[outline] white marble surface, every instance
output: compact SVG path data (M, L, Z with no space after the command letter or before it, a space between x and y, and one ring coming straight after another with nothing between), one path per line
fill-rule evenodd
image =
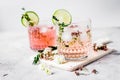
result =
M32 61L31 57L37 53L33 51L29 48L29 43L27 31L25 32L0 32L0 80L66 80L64 79L73 80L119 80L120 78L120 51L120 36L119 38L120 32L120 28L94 28L93 31L93 40L96 40L102 38L110 38L113 42L113 43L109 45L111 47L117 50L117 52L114 52L92 63L86 66L86 67L89 71L93 71L91 70L95 69L100 73L96 74L91 74L86 76L84 75L77 76L72 72L61 70L55 68L51 68L54 73L53 75L47 75L43 70L42 72L39 68L39 66L32 65Z

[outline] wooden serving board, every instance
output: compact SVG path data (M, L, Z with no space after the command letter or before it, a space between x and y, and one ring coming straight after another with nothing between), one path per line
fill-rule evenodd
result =
M63 64L59 64L54 62L55 61L43 60L42 58L41 62L53 67L54 67L65 70L69 71L73 71L80 67L80 66L84 66L92 62L97 60L110 53L115 50L111 49L108 49L107 51L102 51L94 52L94 51L90 54L88 55L87 59L86 59L82 61L70 61Z

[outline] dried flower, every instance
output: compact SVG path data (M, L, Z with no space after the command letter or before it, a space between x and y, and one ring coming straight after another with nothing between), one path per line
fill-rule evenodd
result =
M94 43L93 45L93 49L94 51L103 50L105 51L108 50L107 45L106 44L102 44Z
M76 71L75 72L75 73L78 77L80 74L80 73Z
M98 72L95 68L94 70L93 68L92 73L97 74L98 74Z

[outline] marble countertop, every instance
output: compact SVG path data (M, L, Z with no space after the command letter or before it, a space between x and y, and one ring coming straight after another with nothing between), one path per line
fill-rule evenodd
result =
M32 65L32 57L38 53L33 51L29 48L29 43L27 31L23 32L0 32L0 80L66 80L64 79L73 80L119 80L120 78L120 35L120 27L112 27L110 28L94 28L92 29L93 35L93 40L95 40L103 38L108 38L114 42L109 45L112 48L117 50L117 51L110 54L86 66L86 67L89 71L93 71L91 70L95 69L99 72L98 74L94 74L92 73L89 75L84 75L76 76L74 72L70 72L54 68L52 68L52 71L55 73L52 75L48 75L43 71L39 69L41 68L37 65Z

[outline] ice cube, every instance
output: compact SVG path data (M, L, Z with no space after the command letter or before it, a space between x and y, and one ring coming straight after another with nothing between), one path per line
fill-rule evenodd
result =
M41 26L40 28L40 32L43 33L47 32L48 28L47 26Z
M62 39L65 41L70 41L72 39L71 32L64 32L62 35Z

